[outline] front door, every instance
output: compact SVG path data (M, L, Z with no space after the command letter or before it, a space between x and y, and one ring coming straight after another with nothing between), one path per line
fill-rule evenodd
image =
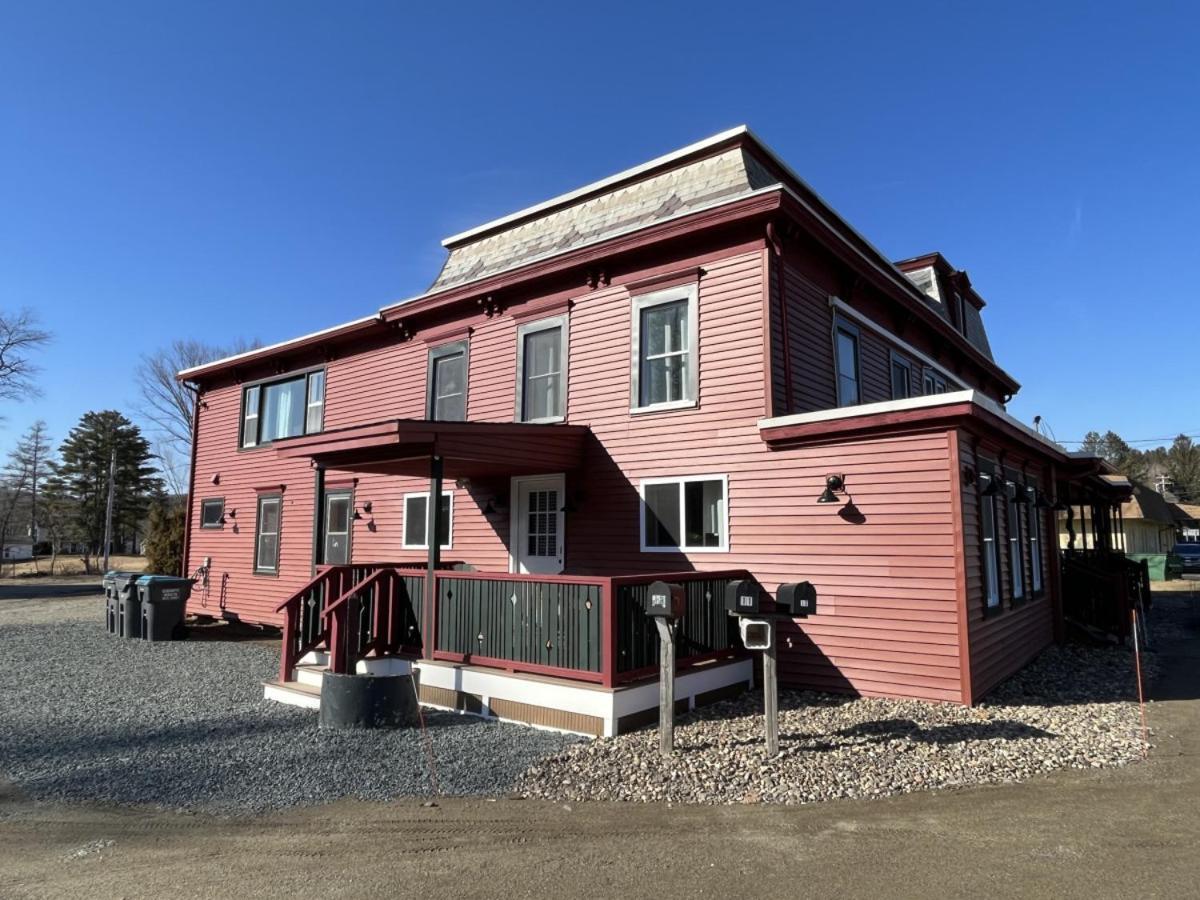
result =
M564 528L565 480L563 475L553 475L513 479L512 495L515 499L511 526L512 566L514 572L529 574L558 574L564 570Z
M323 555L323 563L330 565L341 565L350 563L351 492L347 491L329 491L326 496L326 506L324 518Z

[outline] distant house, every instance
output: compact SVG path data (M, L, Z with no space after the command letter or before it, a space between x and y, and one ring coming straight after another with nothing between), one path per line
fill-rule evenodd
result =
M27 560L33 558L33 541L27 537L15 537L4 541L3 548L3 554L2 558L6 561L12 561Z
M1180 542L1200 542L1200 504L1184 503L1174 503L1173 507L1177 537Z

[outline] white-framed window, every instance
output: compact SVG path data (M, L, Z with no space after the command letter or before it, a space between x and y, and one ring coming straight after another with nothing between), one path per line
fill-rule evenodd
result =
M277 495L260 495L258 499L256 520L255 573L274 574L278 573L281 523L281 497Z
M323 428L325 370L319 369L246 385L243 392L240 447L249 448L290 437L320 432Z
M697 286L693 284L662 290L632 298L631 410L637 412L695 406L698 398L698 349Z
M402 544L403 549L427 549L428 500L430 492L404 493L404 514ZM443 549L452 548L453 520L453 491L443 491L442 498L439 545Z
M1016 486L1010 482L1005 485L1007 497L1006 502L1006 521L1010 554L1009 558L1012 592L1013 600L1023 599L1025 593L1024 574L1024 552L1021 534L1021 518L1018 504L1015 498Z
M516 406L518 422L561 422L566 416L567 362L568 358L568 330L566 315L519 326L517 336L517 389Z
M648 552L684 551L691 552L726 552L729 546L727 506L728 480L726 475L695 475L689 476L642 479L640 486L641 506L641 551Z
M911 396L912 372L912 367L909 360L893 351L890 356L891 362L891 391L893 400L906 399Z
M1042 561L1040 537L1042 516L1035 503L1031 502L1026 507L1028 521L1027 525L1031 568L1031 590L1034 595L1040 594L1042 590Z
M983 547L983 558L986 604L989 609L999 608L1001 602L999 580L999 558L997 544L997 519L994 496L988 494L981 497L981 531Z
M841 319L836 319L834 329L834 355L837 390L837 401L839 406L852 406L860 403L860 353L859 344L860 334L858 328Z
M427 417L432 420L443 421L466 421L468 347L465 340L435 348L429 351L427 401Z

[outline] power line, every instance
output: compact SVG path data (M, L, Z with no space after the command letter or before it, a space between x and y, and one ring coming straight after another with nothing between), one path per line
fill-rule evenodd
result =
M1182 436L1191 439L1195 439L1200 438L1200 433L1193 433L1191 434L1174 435L1167 437L1148 438L1136 439L1121 439L1127 444L1167 443L1172 442L1178 437ZM1064 444L1081 444L1086 442L1086 439L1069 439L1071 440L1060 439L1057 443Z

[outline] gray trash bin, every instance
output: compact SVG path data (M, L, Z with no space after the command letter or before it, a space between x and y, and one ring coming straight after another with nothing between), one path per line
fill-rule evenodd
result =
M113 634L121 634L121 603L122 595L121 588L136 580L140 577L140 573L113 570L106 573L102 581L106 602L106 615L105 619L106 631Z
M144 639L154 641L167 641L184 637L183 623L186 605L193 585L191 579L159 575L149 575L140 577L137 583L142 621L141 635Z

